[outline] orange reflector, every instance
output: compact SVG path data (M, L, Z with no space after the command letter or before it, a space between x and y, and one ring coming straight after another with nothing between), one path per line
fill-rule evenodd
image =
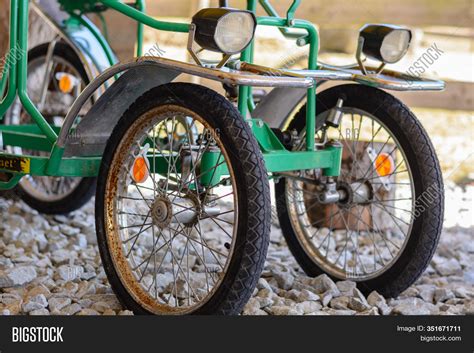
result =
M74 84L72 78L67 74L62 74L59 80L59 89L64 93L69 93L72 91Z
M394 162L392 157L387 153L380 153L374 162L375 168L377 172L377 173L380 177L384 177L393 173L394 171Z
M144 183L147 179L149 175L148 166L148 161L142 156L138 156L135 160L132 169L132 176L133 180L137 183Z

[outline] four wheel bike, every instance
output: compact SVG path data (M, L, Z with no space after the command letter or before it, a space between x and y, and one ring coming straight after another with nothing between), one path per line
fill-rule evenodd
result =
M188 48L193 64L155 56L143 56L108 67L93 80L77 79L82 71L58 59L48 90L73 94L74 102L63 116L57 112L46 114L38 101L29 95L27 74L34 74L34 61L22 56L10 64L2 79L1 117L11 108L17 109L16 122L1 125L0 171L9 176L0 185L5 190L25 181L58 178L72 182L77 178L97 178L95 213L99 250L108 279L121 302L137 314L238 314L252 294L264 265L269 239L271 215L270 180L273 185L280 224L290 249L308 276L325 273L337 280L353 279L366 294L374 289L387 296L395 296L419 278L435 251L443 220L443 185L439 163L429 137L411 110L385 90L442 90L445 83L413 77L386 69L386 65L399 61L407 52L412 34L406 27L368 24L361 29L355 66L335 67L318 62L319 35L314 25L294 16L300 1L294 0L285 17L280 17L267 0L247 0L247 10L231 9L222 1L220 7L200 10L189 23L174 23L156 20L139 9L116 0L84 1L58 0L63 12L77 20L84 14L110 8L155 29L189 34ZM256 26L274 26L309 50L307 70L276 69L253 64ZM29 0L11 0L10 48L27 49ZM218 81L226 87L227 97L201 85L174 82L181 74ZM201 51L219 52L223 58L215 62L203 59ZM256 102L253 87L264 87L273 89ZM332 80L343 84L316 93L317 88ZM106 43L96 31L94 37L107 57ZM259 2L269 16L254 16ZM364 56L380 63L378 67L367 66ZM419 199L429 194L431 202L420 207ZM23 110L29 118L21 120Z

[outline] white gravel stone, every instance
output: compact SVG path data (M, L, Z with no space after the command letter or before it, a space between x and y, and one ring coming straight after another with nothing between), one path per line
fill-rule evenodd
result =
M87 239L87 238L84 234L80 234L80 233L75 236L75 245L76 245L80 248L86 248L88 244Z
M422 300L418 298L407 298L405 299L396 300L393 306L393 313L397 314L406 315L432 315L436 314L438 310L437 310L436 306L430 303L427 303Z
M67 250L63 249L59 249L54 251L51 255L51 259L54 264L59 265L72 262L77 256L78 255L74 252Z
M419 296L425 301L431 303L432 303L434 299L434 295L436 288L436 286L435 285L425 284L423 285L418 285L417 288L419 292Z
M75 303L73 303L63 308L60 312L61 315L73 315L81 311L82 309L82 308L79 304Z
M0 314L61 315L107 315L128 314L112 292L101 263L97 247L94 220L94 208L92 202L69 217L60 216L54 217L35 214L20 202L0 198L0 285ZM453 315L474 314L474 244L471 231L451 229L443 231L438 250L431 264L418 282L399 297L388 301L379 294L373 291L367 298L356 288L356 282L347 280L335 283L326 275L311 278L305 275L289 251L279 228L272 227L271 242L264 272L251 299L244 309L243 315L394 315L432 314ZM157 275L158 288L164 289L174 280L170 271ZM34 299L43 296L47 301ZM220 231L216 228L207 232Z
M355 315L373 316L376 315L380 315L379 312L378 308L374 307L371 308L361 312L359 312Z
M351 297L348 305L349 308L359 312L363 312L371 309L372 307L368 304L366 300L364 299L353 297Z
M445 288L439 288L434 291L434 299L435 303L444 302L450 299L451 299L455 298L454 292L450 290Z
M286 290L291 288L294 282L294 276L287 272L279 271L273 271L273 276L278 284L279 287Z
M99 312L95 310L88 308L84 308L75 315L82 316L94 316L99 315Z
M258 282L257 287L259 289L266 289L270 291L272 291L272 289L268 282L267 282L265 278L260 278Z
M463 313L466 314L470 315L474 315L474 300L469 300L464 304L464 308Z
M348 309L349 303L351 298L346 296L340 296L342 297L338 297L331 300L329 304L330 307L337 310L343 310Z
M378 292L374 291L372 292L371 292L367 298L367 302L372 306L377 307L382 315L388 315L392 312L392 308L389 307L384 297L379 294Z
M20 266L12 268L0 272L0 288L5 288L24 285L34 280L37 276L36 269L32 266Z
M36 310L43 309L48 306L48 302L46 298L43 294L39 294L28 298L29 299L23 304L22 308L25 313Z
M344 293L348 293L353 291L356 287L356 283L352 281L340 281L336 283L336 285L340 292Z
M49 309L52 311L59 311L63 309L65 307L71 304L71 299L67 297L52 297L51 299L50 297L48 301L49 305Z
M267 311L272 315L278 315L293 316L302 313L302 312L301 308L299 311L296 307L282 306L274 306L267 309Z
M454 259L455 258L438 260L435 258L433 261L436 269L442 276L459 275L462 273L462 268L458 260Z
M46 316L50 315L50 312L45 308L40 309L34 310L29 312L29 315L36 316Z
M323 274L315 278L311 281L311 284L315 292L319 294L324 293L329 291L331 292L333 296L338 296L340 293L339 289L333 281L327 275Z
M67 236L73 237L74 236L78 235L80 231L80 229L73 227L70 226L65 224L61 224L59 228L60 228L61 233Z
M243 314L246 315L256 315L257 312L260 311L260 303L258 299L259 298L251 298L246 304L243 310Z
M319 301L320 299L320 297L316 294L311 291L304 289L299 293L299 296L297 297L297 301L301 302L314 301Z
M321 310L322 306L319 302L313 301L307 301L305 302L299 303L295 305L295 307L297 311L301 311L304 315L308 315L315 312Z

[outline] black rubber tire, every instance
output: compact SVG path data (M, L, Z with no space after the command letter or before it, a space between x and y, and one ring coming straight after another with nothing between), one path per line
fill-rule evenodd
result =
M82 207L94 196L97 180L95 177L83 178L74 190L64 198L55 201L47 202L39 199L29 193L19 184L14 189L16 194L27 204L32 208L41 213L54 215L61 214L68 214ZM65 43L60 42L56 44L53 55L61 58L66 61L79 72L84 83L89 84L89 79L82 63L72 48ZM48 49L49 43L45 43L32 48L28 53L28 62L42 57L46 57ZM5 124L8 124L8 113L5 117Z
M136 100L121 118L110 137L102 159L96 196L96 227L98 238L98 244L103 264L110 283L121 303L136 314L151 314L147 310L134 300L121 281L109 252L105 224L105 198L106 185L109 175L109 167L112 163L115 153L124 135L134 122L146 112L159 106L171 104L183 106L199 115L209 123L214 129L218 129L220 138L227 149L231 164L235 174L239 205L239 214L234 253L223 281L209 300L192 314L238 315L250 297L257 283L264 265L268 246L271 220L271 200L267 173L261 152L249 126L245 122L237 110L224 97L209 89L198 85L179 83L171 83L152 89Z
M366 294L374 290L387 297L395 297L415 282L422 274L428 265L435 252L441 232L444 209L444 199L442 174L436 153L427 133L413 113L400 101L384 91L366 86L350 84L333 87L322 92L317 95L317 116L334 106L339 98L343 98L345 107L358 108L375 116L382 121L398 140L406 155L407 161L411 169L415 186L414 200L418 200L425 190L430 187L436 189L436 199L427 206L425 211L415 219L407 245L398 259L391 268L379 276L369 280L358 282L358 288ZM285 238L292 253L304 271L310 276L316 276L325 273L307 253L298 240L289 218L285 199L286 183L283 178L275 186L279 221ZM300 131L305 127L306 108L302 106L301 110L290 124L290 129L296 129ZM336 280L343 280L340 278L332 278Z

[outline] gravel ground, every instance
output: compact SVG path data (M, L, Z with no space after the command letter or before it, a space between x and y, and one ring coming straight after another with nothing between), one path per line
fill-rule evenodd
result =
M102 267L96 243L93 202L68 217L60 216L53 217L40 215L21 202L0 197L0 314L7 315L23 314L38 315L132 315L130 311L124 310L111 290ZM243 315L387 315L474 314L474 229L468 221L469 228L462 228L458 225L466 225L465 217L472 218L472 187L467 191L451 185L448 195L458 194L461 199L447 202L462 208L454 214L448 222L452 227L444 230L438 250L430 266L418 282L395 299L386 299L375 292L366 297L357 289L355 282L343 281L335 283L325 275L313 278L305 276L290 253L277 225L273 225L270 248L265 269L254 293L244 310Z

